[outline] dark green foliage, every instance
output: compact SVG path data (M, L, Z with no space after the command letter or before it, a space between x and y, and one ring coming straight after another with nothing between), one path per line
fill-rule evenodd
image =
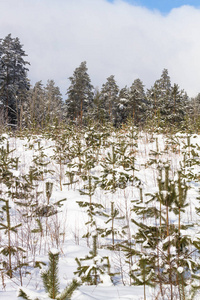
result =
M191 300L197 299L196 298L197 295L198 297L200 289L199 279L200 281L200 276L198 275L193 275L193 281L191 285Z
M23 105L27 99L27 92L29 89L29 81L27 78L27 73L28 69L26 67L29 63L23 59L26 55L18 38L12 38L10 33L5 38L0 40L0 96L2 104L2 110L1 123L8 125L10 121L14 125L16 125L21 128L22 117Z
M26 106L25 107L25 113L24 118L25 118L24 122L27 127L28 125L28 128L32 128L34 129L38 127L39 127L43 128L45 120L45 103L44 105L45 99L45 94L43 86L41 79L40 81L36 82L34 86L29 92L28 102Z
M168 74L168 70L164 69L161 75L161 78L155 82L153 87L147 92L147 97L150 102L152 108L154 109L149 111L149 115L153 118L155 122L154 124L159 127L163 127L170 126L176 124L180 127L185 118L186 112L186 108L188 104L188 97L186 93L182 90L180 92L178 84L171 85L171 80Z
M133 120L133 124L137 126L140 126L145 124L145 116L147 116L146 112L148 108L148 104L149 106L144 90L144 86L141 80L136 78L130 88L129 95L128 103L127 108L128 112L129 120L131 119Z
M60 295L58 295L56 299L59 300L67 300L71 299L71 297L75 290L81 285L80 282L79 282L75 279L73 279L71 283L72 284L70 284L64 289Z
M70 85L67 91L67 100L63 103L59 87L56 86L54 80L48 80L45 87L40 79L35 84L31 90L27 74L29 62L25 61L26 54L18 38L12 38L10 33L4 39L0 39L0 96L1 100L0 121L0 125L11 125L16 127L21 130L24 127L30 128L36 130L45 128L50 131L53 129L69 122L80 125L85 125L93 123L102 124L111 124L117 127L132 120L132 124L139 127L143 127L149 124L165 130L170 127L174 131L174 125L185 130L191 129L196 130L200 127L200 123L198 115L199 107L199 95L190 101L185 91L179 88L178 84L172 84L167 69L163 69L161 76L147 92L145 92L143 83L139 78L135 79L129 88L126 86L120 90L115 80L114 74L108 77L106 83L103 84L101 90L96 89L94 94L94 89L87 71L86 61L81 62L80 66L76 68L72 76L69 77Z
M82 176L82 177L85 183L82 189L80 190L79 190L81 195L88 195L90 200L90 203L92 203L92 196L94 195L98 182L98 178L95 176L89 175L86 175Z
M70 131L66 130L63 134L58 134L60 135L56 136L55 146L53 150L54 150L54 154L52 157L56 162L59 166L59 178L60 190L62 190L62 186L63 172L63 166L70 163L71 160L73 156L72 152L70 149L69 145L70 135Z
M16 158L10 157L11 153L13 153L14 149L12 150L9 149L9 143L7 140L7 145L5 148L4 146L0 147L0 179L2 183L4 183L9 189L14 183L14 178L12 170L15 169L17 169L18 162L18 158Z
M137 264L136 264L132 267L132 271L130 275L133 280L133 284L136 285L142 285L154 287L156 285L152 282L154 282L154 273L155 275L154 266L154 261L149 258L149 257L142 254Z
M54 80L48 80L46 85L45 88L45 127L48 124L52 125L53 124L60 123L62 120L64 114L63 111L63 107L62 96L59 87L55 86L55 84Z
M28 98L26 103L24 107L23 121L24 125L30 129L44 128L45 126L46 130L49 126L57 125L61 123L64 114L61 94L59 88L55 86L55 82L52 80L48 80L45 88L41 80L36 82L33 88L31 88L28 94Z
M102 98L102 102L105 114L105 116L104 118L112 124L115 125L117 120L117 113L118 95L119 89L113 75L112 75L107 78L107 82L102 86L100 97Z
M103 164L102 165L103 169L104 168L102 177L101 182L101 188L103 189L112 191L114 193L116 190L118 186L117 177L116 178L117 172L115 169L116 166L117 168L117 164L119 160L119 153L117 153L114 145L112 145L112 151L108 152L107 156L106 156Z
M97 234L95 235L94 233L93 238L93 248L88 255L84 258L77 258L75 259L78 265L77 270L74 274L77 274L81 279L83 283L87 283L90 285L96 285L101 282L101 274L105 274L107 269L107 271L110 275L110 266L109 259L106 255L106 257L102 257L98 255L97 250Z
M12 278L13 276L13 269L14 267L12 263L12 256L15 256L18 251L20 251L24 252L25 251L21 248L13 245L11 236L12 232L15 233L17 233L17 228L18 228L23 224L18 224L14 226L11 226L10 214L10 210L9 201L1 198L0 201L2 201L6 204L3 206L2 205L2 210L5 211L6 217L6 223L0 223L0 230L5 230L5 234L7 235L7 246L6 244L3 248L2 246L1 252L4 256L8 257L8 261L3 261L4 267L9 277Z
M16 256L18 251L23 252L24 250L19 247L14 245L12 236L17 234L17 229L22 225L20 224L11 225L11 208L9 204L9 199L13 199L14 196L16 196L16 192L12 192L15 186L17 190L18 183L13 173L14 168L16 170L18 166L18 158L10 157L14 150L10 150L9 144L8 140L6 146L2 146L0 149L0 180L2 184L0 203L2 203L1 210L2 208L2 221L0 224L0 230L4 230L7 237L7 243L1 247L1 253L5 256L5 260L3 260L4 270L9 276L11 279L13 276L13 270L17 268L17 265L14 265L12 257Z
M154 279L155 272L154 269L154 261L148 256L143 255L145 254L141 254L138 263L133 266L132 266L130 275L133 280L133 285L139 286L142 285L144 286L144 299L146 300L146 286L154 287L155 286Z
M86 63L85 61L81 63L79 67L74 70L73 76L69 77L70 82L70 86L67 91L68 99L66 100L67 114L68 118L74 121L78 121L78 124L82 125L85 114L86 114L93 104L93 86L91 85L89 76L87 72L87 68Z
M49 266L47 270L42 272L41 275L46 292L48 293L50 298L55 299L57 295L59 292L59 286L58 271L59 253L52 253L50 250L49 255Z
M30 298L24 290L20 289L19 288L18 297L22 297L23 299L30 300L34 300ZM33 299L36 300L38 299Z
M89 218L87 222L86 221L86 225L90 225L90 228L88 228L88 232L82 237L87 237L87 238L92 234L93 230L101 231L101 229L97 228L96 219L95 217L98 215L102 215L103 213L103 209L104 209L103 205L97 203L84 201L77 201L80 207L87 207L87 213Z
M47 269L47 270L41 272L41 276L45 290L48 295L51 299L62 300L70 300L73 293L80 285L80 283L75 279L73 279L71 283L60 293L59 292L59 282L58 273L59 269L58 268L59 256L59 252L54 252L49 251L49 265ZM21 297L28 300L37 300L40 298L33 298L30 296L28 296L29 292L27 289L21 288L19 290L18 297ZM41 264L41 262L40 261L39 264L39 268Z
M191 228L194 224L184 224L181 218L182 213L188 205L187 198L187 186L180 170L178 173L178 180L174 181L170 179L170 167L169 163L165 163L162 169L159 164L158 188L158 192L152 195L146 195L152 197L146 202L141 196L139 201L133 201L134 205L133 209L136 214L143 219L143 223L132 219L132 222L139 228L134 236L136 244L141 245L141 251L136 250L138 246L131 245L131 247L126 246L122 246L128 259L135 254L138 258L137 266L131 275L134 280L135 284L141 284L144 279L144 288L147 283L144 278L149 278L149 284L159 284L161 295L163 295L163 284L170 286L171 299L173 299L173 291L174 287L178 286L178 292L181 299L186 299L186 293L185 288L189 283L193 277L198 276L200 266L193 258L193 253L199 249L199 244L198 240L192 241L191 237L183 233L187 228ZM172 212L179 217L177 224L171 223ZM147 218L152 221L149 225L144 223ZM153 268L153 273L149 272ZM137 275L140 278L138 281Z
M129 115L130 112L128 107L129 99L129 90L126 85L124 88L123 88L119 91L118 100L116 104L116 116L115 125L118 127L122 124L126 123L128 119Z
M105 222L105 224L109 224L110 225L109 228L102 229L100 232L102 237L107 237L111 234L112 244L108 246L108 248L114 250L115 248L115 238L118 234L121 238L126 232L125 233L126 226L121 226L117 225L116 227L115 222L116 220L120 220L124 219L124 216L119 216L119 210L114 207L114 202L111 202L111 205L110 214L108 214L104 212L103 214L107 219Z

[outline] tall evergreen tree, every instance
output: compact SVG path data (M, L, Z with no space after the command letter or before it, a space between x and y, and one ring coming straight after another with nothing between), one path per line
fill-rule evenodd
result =
M144 86L141 80L139 78L135 80L134 81L130 88L129 96L128 107L127 108L129 113L129 117L132 118L135 124L135 125L139 125L142 121L143 123L145 118L145 114L147 103L146 97L145 95Z
M168 70L164 69L161 75L160 79L156 80L152 88L148 90L147 95L148 99L150 102L152 108L151 112L149 116L151 119L152 117L157 121L157 125L160 126L162 122L166 120L166 118L169 114L169 110L171 95L171 82L170 78L168 74Z
M6 124L10 123L19 125L21 120L22 112L22 105L26 98L27 92L29 88L29 81L27 75L28 67L27 69L28 62L23 59L26 55L18 38L12 38L10 33L4 39L0 40L0 94L2 110L4 119Z
M68 98L66 101L67 110L69 118L75 121L76 119L81 124L83 123L83 119L89 108L92 106L93 102L93 86L92 86L90 78L87 72L87 70L86 61L85 61L81 63L79 67L74 70L73 76L69 77L71 84L68 89L67 92Z
M43 86L42 81L37 81L39 82L36 82L33 88L29 91L29 95L28 100L24 107L24 112L25 110L24 116L26 124L27 125L33 127L31 128L42 127L44 126L46 116L45 111L45 91Z
M62 108L63 108L62 96L60 92L59 87L55 86L55 84L54 80L48 80L45 88L45 92L46 112L46 122L49 122L51 125L54 121L55 122L61 121L63 114Z
M34 88L30 89L27 102L24 105L24 120L27 126L36 127L42 127L46 126L50 124L52 125L61 121L64 114L63 111L63 104L61 95L59 87L55 86L55 82L52 80L48 80L46 85L44 88L42 81L35 82Z
M128 107L129 95L129 90L127 86L126 86L119 91L119 92L117 108L117 113L116 120L117 124L121 124L126 122L129 115Z
M111 76L107 78L107 82L104 84L103 85L101 91L101 96L103 100L105 109L106 111L106 116L108 120L114 124L115 124L116 116L116 109L118 101L118 97L119 89L115 80L114 75L111 75Z
M93 115L93 119L97 121L98 123L103 124L105 123L106 119L106 112L103 97L102 99L101 93L98 88L96 88L94 94L94 104Z
M179 123L180 124L184 119L187 113L188 101L188 97L184 90L180 90L178 84L174 84L171 91L171 102L170 111L169 120L171 124Z
M148 90L147 95L149 101L151 105L151 111L149 115L150 118L154 118L157 122L157 126L164 126L169 125L180 124L184 120L186 113L186 108L188 104L188 97L186 93L182 90L180 90L178 84L171 85L171 81L167 69L164 69L162 73L161 78L157 80L152 88Z
M196 97L191 99L192 100L188 102L188 112L187 112L193 125L195 129L195 130L200 128L200 92Z

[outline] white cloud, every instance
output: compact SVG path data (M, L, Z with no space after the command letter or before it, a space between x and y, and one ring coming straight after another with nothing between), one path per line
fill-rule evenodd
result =
M138 76L148 88L159 78L163 69L167 68L173 82L177 83L187 91L189 95L194 96L200 91L200 42L199 38L200 24L200 11L190 6L183 6L173 10L166 16L161 15L158 11L150 11L143 7L134 6L119 0L112 4L104 0L0 0L0 7L1 14L0 23L0 37L4 38L9 32L14 37L18 36L31 63L29 75L33 83L42 79L45 84L48 79L54 79L64 94L69 84L68 77L72 75L75 68L79 66L82 61L86 60L90 77L94 86L101 86L111 74L115 75L116 80L120 87L131 84Z

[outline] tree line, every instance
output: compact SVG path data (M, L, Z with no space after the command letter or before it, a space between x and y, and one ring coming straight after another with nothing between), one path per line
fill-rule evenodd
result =
M199 116L200 106L200 94L196 97L192 99L188 97L187 93L176 84L172 84L167 68L163 70L160 77L153 85L150 89L145 90L144 84L139 78L135 79L130 87L119 88L114 75L110 75L100 89L93 86L89 75L86 61L81 62L80 66L75 69L73 75L69 77L70 85L66 92L66 100L62 98L60 90L53 80L48 80L46 85L44 86L41 80L37 82L32 87L28 75L28 66L30 63L25 59L27 55L24 50L18 38L13 38L10 33L4 39L0 39L0 125L19 129L26 128L44 128L49 125L57 125L63 123L71 123L83 126L94 120L100 124L111 123L114 127L119 127L130 120L135 126L142 127L149 126L165 128L172 127L182 129L191 126L196 129L200 128L200 120Z

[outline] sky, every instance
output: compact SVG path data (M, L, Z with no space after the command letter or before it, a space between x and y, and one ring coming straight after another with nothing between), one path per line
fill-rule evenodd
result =
M150 88L161 75L163 68L168 69L172 84L176 83L192 97L196 96L200 90L200 1L160 0L154 1L140 0L16 0L0 0L0 9L1 13L0 24L0 39L11 33L12 37L18 37L25 51L28 55L26 59L31 63L28 74L32 85L41 79L45 86L48 79L53 79L62 92L65 100L67 96L65 94L70 83L69 78L82 61L86 61L92 84L100 89L102 85L110 75L114 75L116 81L120 88L131 85L135 79L140 78L146 88Z
M162 14L166 14L170 12L173 8L177 8L182 6L185 5L190 5L196 7L200 7L200 3L199 0L125 0L125 2L126 2L133 5L146 7L147 8L151 10L159 10ZM115 1L113 0L109 0L107 1L112 3Z

